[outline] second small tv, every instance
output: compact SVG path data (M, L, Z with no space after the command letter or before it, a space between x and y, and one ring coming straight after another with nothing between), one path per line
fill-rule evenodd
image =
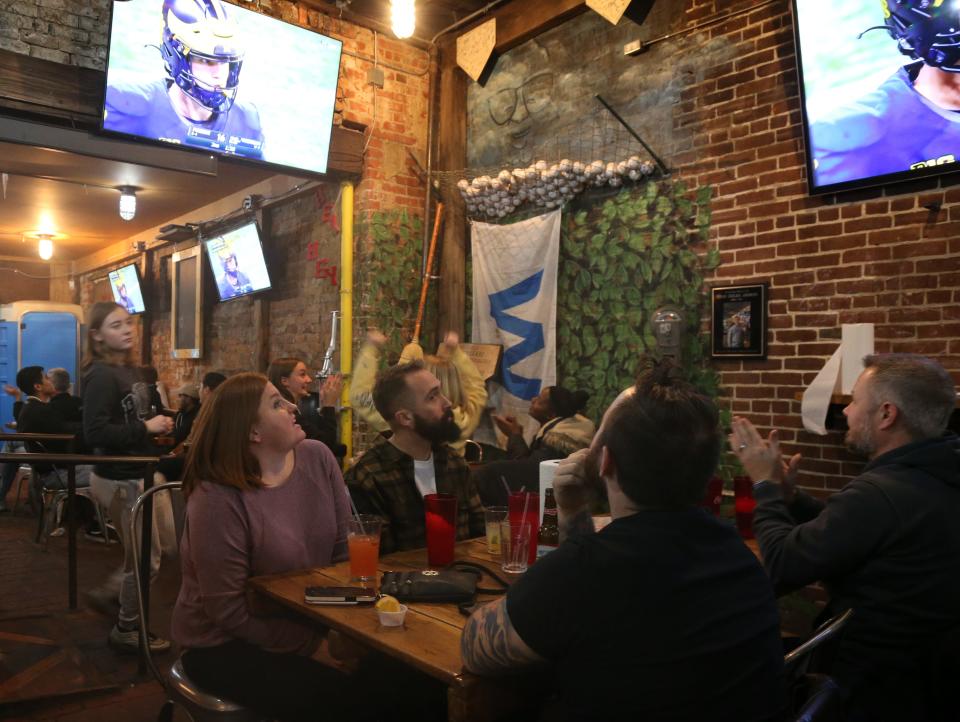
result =
M220 300L225 301L269 289L271 284L256 223L252 221L220 235L205 239L204 244L215 279Z
M114 301L125 308L131 315L145 312L145 305L140 284L138 271L136 264L130 264L109 272L108 276Z

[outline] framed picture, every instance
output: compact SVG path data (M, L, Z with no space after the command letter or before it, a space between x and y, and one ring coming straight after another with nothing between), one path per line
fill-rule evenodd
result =
M712 288L711 332L712 336L712 358L749 359L765 359L767 351L767 284L762 284Z

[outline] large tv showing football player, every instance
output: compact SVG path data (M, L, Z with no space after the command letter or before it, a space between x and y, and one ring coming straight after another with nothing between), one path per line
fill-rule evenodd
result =
M271 285L256 222L250 222L239 227L217 236L205 240L204 244L214 275L220 300L224 301L268 289Z
M805 124L810 191L816 193L836 191L960 169L956 162L960 154L960 5L954 0L852 0L844 3L825 0L793 0Z
M127 0L113 5L101 130L108 132L315 173L326 171L342 45L341 41L220 0Z

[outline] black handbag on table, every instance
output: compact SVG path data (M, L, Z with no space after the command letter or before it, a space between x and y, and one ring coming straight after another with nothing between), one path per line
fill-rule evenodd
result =
M445 569L416 571L384 571L379 592L396 597L400 602L455 603L460 604L473 602L477 593L497 594L505 591L507 585L505 581L485 567L467 562L458 562ZM477 587L482 574L486 574L503 585L503 589L484 589Z

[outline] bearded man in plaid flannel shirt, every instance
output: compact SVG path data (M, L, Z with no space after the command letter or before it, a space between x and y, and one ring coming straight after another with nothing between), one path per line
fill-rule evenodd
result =
M380 516L383 522L380 547L381 554L426 547L424 494L445 493L457 496L457 540L481 536L485 533L483 510L476 485L463 458L447 445L459 438L460 430L454 420L451 402L441 393L439 380L419 361L387 368L379 374L372 393L375 407L389 425L392 433L389 439L381 439L360 457L356 464L347 471L345 480L358 512Z

